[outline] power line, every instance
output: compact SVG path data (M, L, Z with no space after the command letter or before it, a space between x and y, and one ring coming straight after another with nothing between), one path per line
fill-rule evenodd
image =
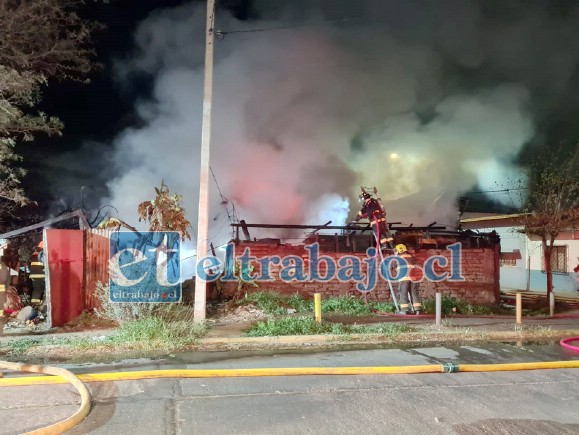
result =
M233 223L227 204L230 202L228 198L225 197L222 193L212 168L210 165L210 170L220 196L222 200L222 204L223 204L227 214L229 222Z
M496 193L503 193L513 191L528 190L528 187L522 187L520 188L515 188L505 189L495 190L477 191L467 192L467 194L477 194Z
M218 30L214 33L220 40L224 39L226 35L240 33L250 33L267 32L288 30L311 27L318 27L330 24L338 24L364 20L364 17L348 17L344 18L323 21L315 23L296 24L292 25L268 27L252 29L243 29L226 31ZM365 22L369 24L373 22L382 22L378 20L374 20L370 21L366 20Z

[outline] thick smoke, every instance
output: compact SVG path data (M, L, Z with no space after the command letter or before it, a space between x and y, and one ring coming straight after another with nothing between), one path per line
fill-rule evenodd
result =
M465 0L455 1L291 1L291 7L278 7L282 2L266 0L256 1L261 20L239 21L220 9L215 27L221 31L257 29L297 25L292 29L245 33L229 33L215 43L214 91L211 152L211 165L222 195L235 205L240 218L252 223L301 224L343 224L357 212L360 186L376 187L386 205L389 221L419 224L456 222L455 198L475 187L492 190L509 178L520 176L512 161L535 134L534 106L546 107L562 95L577 63L577 10L544 12L544 3L528 2L485 2L484 10L478 3ZM174 191L184 195L188 216L196 229L202 109L205 8L196 4L157 12L140 24L135 39L136 51L134 57L118 65L119 75L126 85L136 75L144 74L154 78L153 94L136 105L143 126L122 132L115 144L119 175L109 185L111 196L106 202L116 205L122 218L134 224L136 204L153 196L153 188L163 180ZM211 180L210 238L216 246L231 237L228 218L215 182Z

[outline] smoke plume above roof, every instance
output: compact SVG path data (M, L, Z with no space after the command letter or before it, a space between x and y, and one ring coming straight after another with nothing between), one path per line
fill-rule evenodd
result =
M214 92L212 120L211 165L217 184L211 179L210 239L217 245L230 239L229 219L216 185L241 217L251 223L300 224L343 224L357 212L360 186L376 187L387 208L388 220L421 225L433 222L455 224L455 198L473 188L492 189L520 173L514 162L521 149L535 136L537 99L543 108L564 95L577 63L578 9L545 11L546 2L478 2L465 0L431 1L344 0L287 2L259 0L254 3L260 18L240 22L223 10L217 11L216 28L225 34L215 42ZM153 196L153 190L163 179L172 191L182 194L195 234L197 210L203 92L203 70L205 35L205 7L196 3L154 13L138 26L133 56L116 65L120 83L129 85L132 77L143 75L154 78L153 91L135 105L142 125L124 131L115 142L118 177L109 182L110 197L103 203L113 203L122 219L136 225L136 204ZM232 31L287 27L271 31L226 33Z

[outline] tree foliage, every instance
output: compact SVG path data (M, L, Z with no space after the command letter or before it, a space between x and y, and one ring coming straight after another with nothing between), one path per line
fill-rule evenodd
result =
M537 161L530 172L528 184L528 193L524 210L521 219L522 232L540 239L542 244L547 282L547 295L553 291L551 258L555 241L561 232L579 226L579 143L568 152L555 152Z
M24 172L19 166L20 157L14 149L18 142L33 140L36 134L61 135L63 124L56 118L34 110L41 100L41 90L52 80L67 80L86 81L86 77L98 65L92 61L94 53L89 47L92 34L100 25L83 20L76 12L83 2L76 0L0 0L0 197L3 209L25 204L29 201L19 184Z
M168 187L162 182L160 188L155 188L156 196L154 200L141 202L138 207L139 221L144 221L149 222L149 231L175 231L179 233L182 240L191 239L188 229L191 225L185 216L185 211L182 205L182 196L178 194L171 195Z

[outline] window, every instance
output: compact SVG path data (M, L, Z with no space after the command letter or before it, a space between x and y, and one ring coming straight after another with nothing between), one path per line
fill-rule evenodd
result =
M568 273L567 267L568 263L567 254L567 246L553 246L551 254L551 267L553 273ZM542 261L542 266L543 272L545 272L544 255Z
M517 249L511 252L501 252L500 255L499 261L500 267L516 267L517 265L517 260L520 260L522 258L521 255L520 250Z
M515 267L516 265L516 259L515 259L511 257L510 258L506 257L508 258L501 258L499 262L500 263L500 267Z

